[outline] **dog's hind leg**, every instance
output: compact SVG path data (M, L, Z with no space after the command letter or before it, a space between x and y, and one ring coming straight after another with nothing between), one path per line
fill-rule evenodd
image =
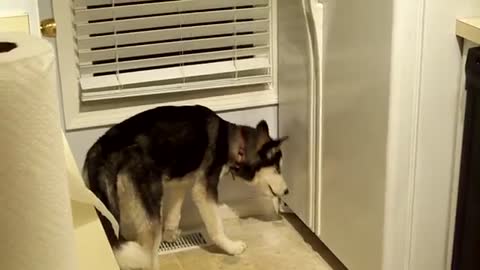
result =
M198 208L209 235L213 242L227 253L233 255L241 254L246 249L246 244L241 241L231 241L225 234L221 218L218 212L218 208L216 195L216 191L209 191L207 188L208 181L206 177L202 177L198 179L197 178L192 189L192 196L194 201ZM219 177L219 173L214 177Z
M162 229L161 222L153 222L148 224L138 232L138 241L145 251L149 252L150 262L150 266L144 269L147 270L159 270L158 255L158 249L162 240Z
M164 184L165 191L164 196L164 224L163 240L169 242L175 242L178 238L181 232L179 229L179 225L181 217L181 211L186 192L190 186L191 182L186 179L179 180L175 179L169 182Z
M163 188L160 181L156 181L157 176L144 173L145 169L136 167L137 170L125 170L119 173L117 182L120 208L120 226L124 237L139 244L142 250L141 263L136 261L140 258L133 253L127 258L134 263L129 264L143 269L154 270L158 270L158 250L162 237L162 217L161 213Z
M152 250L152 265L151 270L159 270L159 265L158 250L163 238L163 234L162 223L161 220L158 225L154 231L154 238Z

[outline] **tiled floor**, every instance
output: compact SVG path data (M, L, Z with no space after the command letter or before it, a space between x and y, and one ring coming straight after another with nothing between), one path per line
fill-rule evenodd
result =
M229 220L225 222L225 229L228 236L233 239L245 241L248 246L247 250L241 256L228 256L213 246L186 251L173 254L164 255L160 257L160 270L296 270L342 270L346 269L310 231L293 215L287 215L281 220L264 222L254 218Z

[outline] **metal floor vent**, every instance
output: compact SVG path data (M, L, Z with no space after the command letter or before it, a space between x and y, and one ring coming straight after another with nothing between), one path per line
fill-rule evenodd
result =
M166 242L161 242L158 252L159 255L162 255L184 251L197 248L204 246L210 245L209 241L203 236L202 232L190 232L181 235L178 240L172 243Z

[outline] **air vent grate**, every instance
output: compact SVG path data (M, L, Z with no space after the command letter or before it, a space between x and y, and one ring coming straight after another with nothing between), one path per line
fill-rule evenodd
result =
M206 239L201 232L192 232L186 233L181 235L177 241L171 243L167 242L161 242L158 253L160 255L162 255L184 251L197 248L204 246L211 245Z

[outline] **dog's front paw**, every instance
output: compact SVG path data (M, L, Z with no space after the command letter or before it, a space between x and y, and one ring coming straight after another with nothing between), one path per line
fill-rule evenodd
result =
M225 251L231 255L238 255L244 252L247 247L247 245L242 241L230 241L225 247Z
M177 241L181 233L181 230L177 229L166 229L163 234L163 241L171 243Z

